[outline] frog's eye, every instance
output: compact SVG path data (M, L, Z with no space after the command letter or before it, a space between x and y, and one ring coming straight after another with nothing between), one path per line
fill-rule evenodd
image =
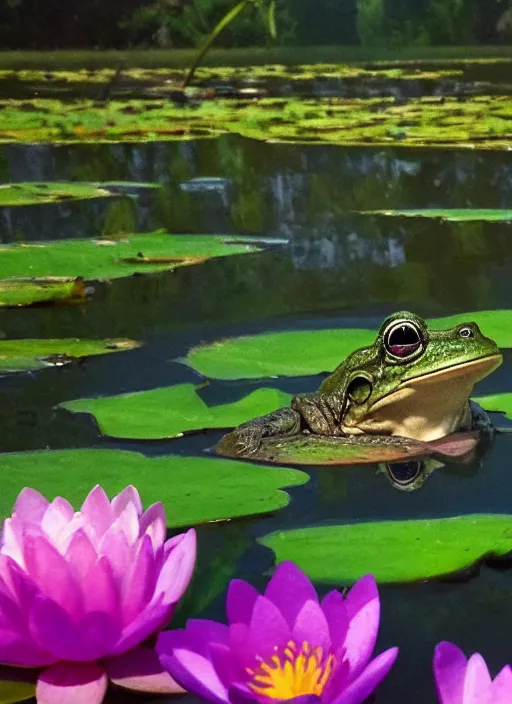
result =
M458 333L460 337L466 339L473 338L474 336L474 330L471 328L466 326L459 329Z
M407 461L409 462L386 464L385 467L391 481L397 488L404 489L410 489L411 485L419 479L425 473L425 464L421 461Z
M423 338L421 332L413 323L406 321L402 321L392 325L385 331L384 338L384 344L387 352L393 356L401 359L406 358L416 353L423 346Z

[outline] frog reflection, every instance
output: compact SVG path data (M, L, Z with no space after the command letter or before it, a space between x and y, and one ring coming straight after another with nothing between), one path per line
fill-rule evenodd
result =
M466 466L468 470L462 470L466 473L471 467L471 474L480 470L494 443L494 435L488 434L479 440L470 451L464 454L450 457L446 456L420 457L412 458L399 462L378 463L378 472L384 474L394 488L407 492L413 492L422 488L431 474L437 470L449 467L454 468L459 466L459 472L462 467Z

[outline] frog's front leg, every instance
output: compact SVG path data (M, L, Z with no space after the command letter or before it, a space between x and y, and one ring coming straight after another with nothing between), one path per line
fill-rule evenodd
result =
M292 399L291 407L298 412L303 420L302 425L302 429L307 429L315 434L331 436L338 436L343 434L340 427L340 414L329 402L327 396L319 394L301 394Z
M288 436L296 434L301 430L301 417L298 412L290 408L281 408L263 416L247 422L239 426L227 436L235 454L244 456L253 454L259 449L262 439L266 437L281 436Z
M470 430L477 431L481 438L493 438L495 433L495 429L490 418L481 406L470 399L469 406L471 417L470 424Z

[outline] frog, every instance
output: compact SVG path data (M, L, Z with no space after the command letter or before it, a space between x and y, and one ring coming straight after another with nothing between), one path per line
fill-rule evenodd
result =
M492 423L483 409L470 398L474 385L494 371L504 360L495 341L483 335L476 322L462 323L446 329L431 329L421 317L408 311L399 311L387 317L383 322L372 345L358 349L348 355L330 375L325 378L316 392L296 395L290 405L244 423L222 438L218 446L236 456L249 457L257 452L265 438L285 438L302 433L336 437L366 436L403 437L425 442L433 441L458 431L474 431L482 436L494 434Z

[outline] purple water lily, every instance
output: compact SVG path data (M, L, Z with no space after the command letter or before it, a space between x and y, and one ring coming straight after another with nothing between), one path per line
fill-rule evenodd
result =
M278 566L263 595L246 582L237 579L231 582L227 597L228 625L206 620L190 620L184 630L169 631L159 634L156 648L162 663L176 680L188 691L219 704L231 703L280 701L301 698L301 702L320 701L326 704L357 704L365 700L387 674L396 658L398 649L392 648L370 661L377 637L380 613L380 603L376 585L372 575L359 580L345 597L337 591L331 591L320 603L315 589L305 574L289 561Z
M446 642L440 642L435 649L433 667L439 701L443 704L512 704L512 670L507 664L492 681L485 661L481 655L477 653L473 654L468 660L460 649L452 643Z
M154 650L143 643L166 625L189 582L195 565L196 537L192 530L166 541L165 511L160 503L152 505L144 513L138 492L131 485L110 501L101 487L97 486L89 494L78 512L60 496L50 503L36 490L24 489L17 499L12 517L5 520L0 542L0 664L24 668L36 668L38 704L99 704L103 699L109 679L122 686L135 690L175 692L182 690L163 669Z

